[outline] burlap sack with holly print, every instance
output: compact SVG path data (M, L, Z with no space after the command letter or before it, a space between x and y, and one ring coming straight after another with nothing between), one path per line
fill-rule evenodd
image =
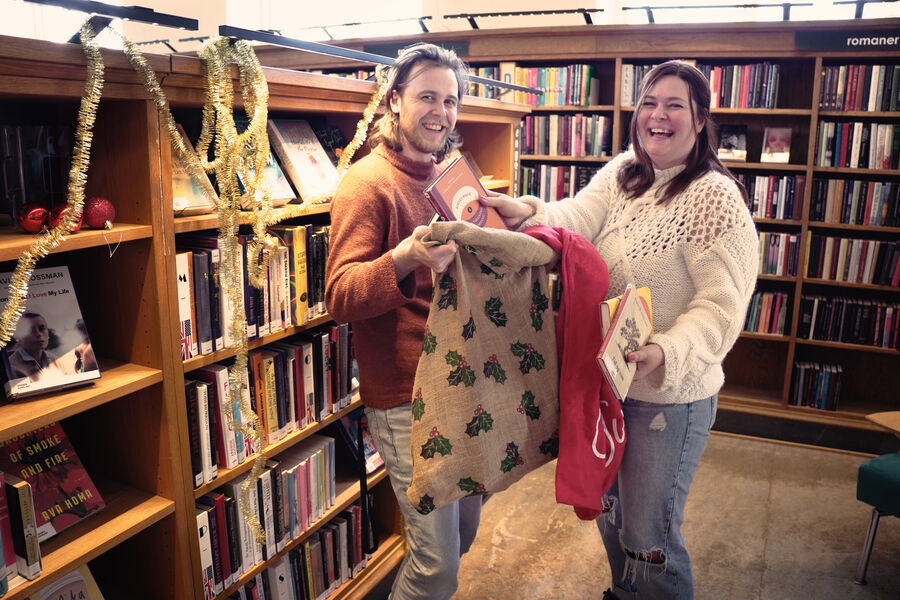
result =
M413 473L407 499L423 515L468 495L500 492L535 468L558 456L558 365L554 318L550 305L545 265L557 256L546 244L522 233L482 228L465 222L435 223L427 240L442 242L455 239L461 249L446 273L437 275L423 346L416 373L412 403L412 433Z

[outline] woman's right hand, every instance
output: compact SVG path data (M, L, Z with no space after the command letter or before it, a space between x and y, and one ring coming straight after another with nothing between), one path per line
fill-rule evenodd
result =
M533 208L528 204L518 199L513 198L505 194L488 191L486 196L480 196L481 202L487 206L495 208L500 214L509 229L515 231L523 222L534 214Z

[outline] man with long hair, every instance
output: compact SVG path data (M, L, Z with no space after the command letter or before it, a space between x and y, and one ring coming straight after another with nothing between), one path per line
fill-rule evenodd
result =
M419 44L403 50L389 71L385 101L386 114L376 123L368 144L373 150L349 169L332 202L330 251L326 276L326 305L331 316L340 322L351 322L360 378L360 388L369 427L384 463L405 520L408 552L393 585L391 599L447 599L456 591L459 558L473 542L480 517L481 496L469 497L421 516L408 502L406 492L412 477L412 456L410 450L412 388L432 293L432 271L443 272L455 257L456 243L427 247L422 241L434 212L424 195L425 188L437 175L436 165L461 143L455 128L458 110L467 87L467 67L454 53L430 44Z

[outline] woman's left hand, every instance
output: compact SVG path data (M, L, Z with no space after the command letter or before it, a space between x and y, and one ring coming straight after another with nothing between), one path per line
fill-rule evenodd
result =
M641 379L661 365L665 363L665 357L662 348L658 344L650 343L637 350L629 354L627 358L629 362L636 363L637 367L634 380Z

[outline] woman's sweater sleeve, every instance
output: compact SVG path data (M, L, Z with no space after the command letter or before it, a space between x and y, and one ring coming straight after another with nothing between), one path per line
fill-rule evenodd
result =
M396 243L388 243L392 230L392 208L375 181L363 181L348 174L332 202L329 254L326 270L325 303L330 316L339 322L357 321L372 318L396 309L409 302L416 291L413 273L398 284L391 252Z
M687 270L695 291L686 308L667 331L653 334L648 342L660 344L665 354L663 389L679 389L693 397L692 389L701 387L700 379L710 366L720 364L737 339L742 328L747 308L755 286L758 266L758 237L753 222L733 184L714 180L706 184L699 191L703 196L690 218L689 239L683 252Z
M561 227L580 234L590 240L595 240L605 223L609 205L616 192L617 186L615 176L621 158L617 158L594 175L590 181L575 197L557 202L547 203L533 196L525 196L520 198L534 209L534 214L523 222L519 229L537 225L547 225L553 227Z

